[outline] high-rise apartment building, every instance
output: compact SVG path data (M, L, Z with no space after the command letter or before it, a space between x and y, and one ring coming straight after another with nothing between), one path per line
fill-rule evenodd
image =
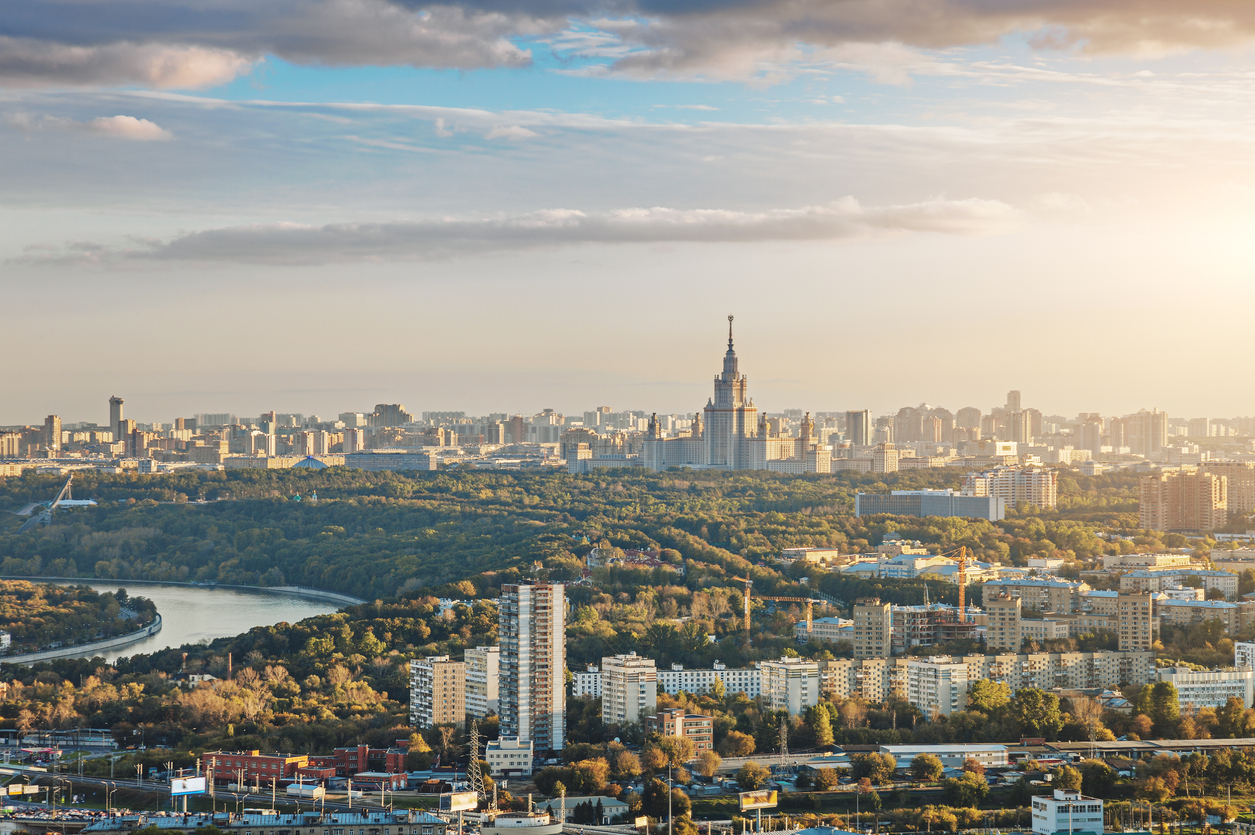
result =
M940 715L947 716L965 709L969 680L969 671L966 663L937 657L932 657L908 662L906 672L906 695L909 702L931 718Z
M654 660L631 654L603 657L601 668L601 712L603 724L615 724L638 723L657 711L657 673Z
M882 603L878 598L868 598L856 601L853 611L854 631L854 654L855 658L874 657L889 657L892 649L892 623L891 604L887 602Z
M872 472L879 473L897 472L899 468L900 453L895 444L891 442L877 444L872 456Z
M122 440L121 435L122 430L120 425L124 418L123 399L116 396L112 396L109 401L109 428L113 433L113 438L114 442Z
M846 438L855 446L865 446L870 444L871 430L869 410L846 411Z
M44 425L44 442L47 449L51 452L59 451L61 449L62 435L62 423L60 417L56 415L50 415L46 417Z
M535 751L560 750L565 746L565 596L562 584L539 583L532 585L503 585L499 602L500 690L500 737L532 742Z
M1019 653L1022 642L1022 600L1017 597L1004 593L985 603L987 623L986 632L986 644L989 651L998 651Z
M415 659L410 662L410 724L418 728L426 728L444 724L462 724L466 715L465 686L466 678L466 666L464 662L450 660L449 656L431 656L424 659Z
M1118 647L1119 651L1142 651L1149 652L1153 650L1153 594L1147 590L1139 592L1120 593L1117 598L1117 621Z
M1206 474L1225 477L1227 481L1227 509L1230 516L1255 512L1255 462L1218 460L1205 463L1201 469Z
M1055 470L1032 467L999 467L989 471L967 473L964 477L962 491L965 496L994 496L1003 499L1007 508L1012 509L1022 503L1045 509L1054 508L1057 504L1057 474Z
M820 670L817 662L794 657L782 657L778 660L761 662L761 693L771 710L787 710L790 715L798 715L819 702L821 693Z
M1205 472L1179 471L1143 476L1140 481L1139 523L1142 528L1161 531L1198 532L1213 530L1226 524L1228 516L1228 486L1226 477Z
M1022 410L1022 395L1020 390L1012 390L1007 393L1006 410L1009 412L1018 412Z
M1142 410L1136 414L1123 418L1123 424L1125 439L1132 453L1147 456L1162 450L1168 437L1167 424L1167 414L1156 410Z
M982 413L979 408L972 407L966 407L961 409L956 413L955 420L955 426L960 429L980 431L981 426Z
M482 718L499 711L500 651L500 646L481 646L471 649L467 649L464 654L467 671L466 690L466 714L471 717Z

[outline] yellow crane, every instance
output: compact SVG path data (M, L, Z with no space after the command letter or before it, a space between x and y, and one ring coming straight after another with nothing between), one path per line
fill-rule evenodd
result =
M824 601L811 598L806 598L794 596L776 596L756 595L757 599L767 601L805 603L805 615L808 638L811 634L813 627L813 603ZM745 584L743 602L743 626L747 637L750 631L750 619L752 588L753 581L748 578L735 577L734 580Z

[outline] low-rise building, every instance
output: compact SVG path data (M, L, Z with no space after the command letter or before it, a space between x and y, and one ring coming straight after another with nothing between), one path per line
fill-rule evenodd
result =
M298 769L310 765L309 755L263 754L258 750L206 752L201 758L215 783L239 783L242 779L245 784L270 785L273 781L286 780L294 777Z
M795 624L795 637L802 642L808 641L835 643L840 641L853 642L853 620L836 617L822 617L812 619L811 630L808 634L806 621L800 621Z
M1120 577L1120 591L1144 591L1159 592L1169 587L1191 585L1191 580L1200 583L1202 588L1207 591L1215 589L1223 593L1226 599L1232 599L1237 596L1238 586L1238 576L1229 572L1185 566L1141 569L1134 570Z
M323 832L355 832L394 833L398 835L443 835L453 824L427 812L412 810L382 811L319 812L310 810L294 814L214 813L112 815L96 819L81 830L90 835L121 835L151 828L174 833L190 833L216 830L247 835L265 832L316 833Z
M1207 707L1217 708L1225 705L1229 698L1240 698L1245 707L1251 707L1255 692L1255 671L1248 667L1236 669L1221 669L1205 671L1198 671L1183 667L1170 667L1158 669L1159 681L1174 684L1180 705L1192 705L1195 709Z
M1033 835L1104 835L1103 800L1084 796L1078 791L1054 789L1052 796L1034 796L1031 803L1032 827Z
M1161 599L1156 602L1156 611L1161 624L1188 627L1210 620L1218 620L1222 622L1225 634L1233 634L1238 626L1238 604L1211 600L1179 600Z
M1007 746L1000 744L982 744L956 743L945 745L881 745L879 749L880 753L888 753L895 757L898 763L898 768L909 768L913 759L920 754L928 754L939 757L944 767L961 768L966 760L971 759L988 768L1006 767L1009 763Z
M487 742L485 750L485 760L488 764L491 776L495 778L525 776L531 775L533 771L533 745L531 741L507 737Z

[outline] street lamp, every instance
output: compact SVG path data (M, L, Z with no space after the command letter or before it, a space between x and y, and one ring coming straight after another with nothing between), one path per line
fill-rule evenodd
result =
M112 815L111 799L111 795L117 791L116 784L108 781L103 781L106 786L113 786L115 787L106 790L106 811L107 815Z

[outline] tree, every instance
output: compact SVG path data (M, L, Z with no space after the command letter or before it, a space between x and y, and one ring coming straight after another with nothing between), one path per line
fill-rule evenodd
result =
M816 745L821 746L833 745L834 737L831 722L831 718L826 708L822 705L817 704L810 707L807 712L807 721L814 733Z
M1070 700L1072 714L1077 723L1082 727L1086 738L1092 742L1096 740L1099 731L1103 729L1102 718L1104 709L1100 701L1090 696L1077 696Z
M1246 709L1243 700L1237 697L1230 697L1223 706L1216 710L1216 727L1218 736L1228 738L1236 738L1244 736L1244 715Z
M837 787L840 783L840 771L834 768L820 768L816 770L813 779L815 788L820 791L829 791Z
M967 705L968 709L988 714L995 713L1010 702L1012 694L1008 684L1004 682L996 682L985 679L975 682L969 691Z
M1155 733L1164 734L1179 717L1179 699L1177 690L1172 682L1162 681L1151 685L1149 696L1150 708L1149 716L1154 724Z
M748 791L758 789L771 777L768 769L752 761L744 764L736 773L735 779L742 790Z
M697 772L702 776L709 779L715 776L722 761L722 759L718 754L711 750L703 750L699 755L697 759Z
M640 758L630 751L625 749L615 753L613 761L613 772L618 779L632 779L642 774L642 766Z
M912 760L910 768L912 776L915 780L922 782L933 782L940 779L944 771L944 767L940 758L932 754L921 753Z
M1138 780L1135 786L1136 797L1155 803L1162 803L1168 800L1172 795L1161 777L1149 777Z
M966 758L963 763L962 768L963 771L977 774L984 777L986 769L983 763L973 758Z
M652 779L646 784L642 796L642 811L647 815L656 819L666 819L668 812L668 787L662 780ZM670 793L672 815L677 819L688 815L692 806L686 795L677 789L673 789Z
M738 731L730 731L718 745L719 753L726 757L742 757L752 755L755 750L754 737Z
M842 703L838 711L842 722L845 728L850 729L862 726L866 720L867 712L866 705L855 699L848 699Z
M1019 736L1040 737L1054 740L1064 725L1058 697L1035 688L1025 688L1016 692L1007 706L1007 714L1018 730Z
M975 774L971 772L965 772L961 777L944 780L943 786L947 805L970 807L977 806L988 795L989 787L984 777Z
M656 746L663 751L667 758L667 764L674 767L693 759L695 752L694 741L690 737L664 736L656 742Z
M653 774L666 768L668 764L668 757L666 752L659 747L651 744L646 746L643 750L640 759L643 772Z
M1089 760L1081 765L1082 791L1087 795L1100 798L1105 798L1110 796L1117 781L1118 776L1115 770L1104 762L1097 760Z
M852 755L850 759L852 776L856 779L868 779L873 783L880 785L890 783L897 766L896 759L890 754L866 753Z
M1053 785L1059 789L1071 791L1080 791L1082 784L1082 776L1079 770L1069 765L1062 765L1055 769L1053 773Z

